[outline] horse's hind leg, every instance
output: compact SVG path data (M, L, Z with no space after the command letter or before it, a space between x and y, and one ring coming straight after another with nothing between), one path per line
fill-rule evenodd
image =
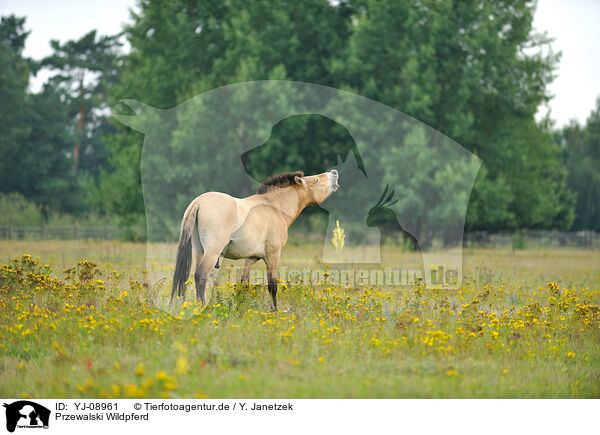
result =
M200 264L201 264L204 253L204 249L202 245L197 231L193 231L191 236L192 248L192 254L193 260L195 267L196 272ZM198 282L196 278L196 289L198 287ZM183 298L185 301L185 292ZM195 276L196 277L196 273Z
M194 276L196 288L196 299L201 301L204 306L205 304L205 291L207 279L210 272L213 269L221 251L205 250L201 260L196 264L196 268Z
M195 280L196 292L196 301L200 300L204 306L205 304L205 292L207 277L207 272L204 272L202 268L197 267L194 276Z
M218 253L221 251L216 251L218 255L214 255L215 249L205 249L202 244L199 236L197 232L195 232L192 237L192 246L195 269L194 275L196 291L196 300L202 301L203 306L205 303L205 291L207 279L210 272L214 266L216 261L218 262L219 257Z

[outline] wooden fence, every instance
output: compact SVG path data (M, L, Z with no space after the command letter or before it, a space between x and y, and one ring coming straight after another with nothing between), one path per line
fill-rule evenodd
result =
M67 226L0 226L0 239L17 240L58 240L91 239L116 240L123 238L128 230L113 226L103 226L91 227L75 225Z
M501 232L495 233L479 231L465 233L464 242L464 246L469 247L480 247L503 248L521 249L528 248L550 248L567 247L593 249L600 249L600 238L599 234L593 231L552 231L530 230L519 230L514 232Z
M568 247L594 249L600 249L600 235L593 231L579 231L575 232L555 231L520 230L515 232L486 232L482 231L466 232L464 236L464 247L510 248L514 249ZM75 225L69 226L0 226L0 239L17 240L62 240L85 239L119 240L130 239L132 234L145 234L141 228L126 229L114 226L103 226L91 227Z

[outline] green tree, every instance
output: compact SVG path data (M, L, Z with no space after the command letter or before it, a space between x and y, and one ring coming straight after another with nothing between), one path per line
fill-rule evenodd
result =
M513 2L435 0L419 1L367 1L361 2L356 25L346 52L332 63L334 74L350 89L396 108L430 125L456 141L480 157L488 169L479 178L471 204L472 211L468 217L471 228L497 228L517 226L538 227L568 226L570 204L565 185L565 173L561 170L558 150L542 127L535 125L534 115L540 103L548 100L546 85L550 82L557 60L556 56L539 54L549 41L545 36L532 33L533 4L519 1ZM488 203L487 200L499 196L512 200Z
M350 35L353 7L344 1L334 6L323 0L311 0L302 2L279 1L274 3L269 1L257 1L249 8L236 7L230 25L225 26L224 33L228 49L224 56L215 63L213 83L218 84L256 80L268 78L284 79L335 86L334 79L330 71L330 60L344 48ZM285 119L274 128L268 142L258 150L254 150L245 156L246 168L256 180L262 180L271 175L285 171L302 170L308 173L318 173L326 170L337 162L336 154L346 154L354 145L345 128L321 116L301 115ZM309 209L306 214L314 211Z
M68 108L63 102L60 94L51 86L45 86L42 92L29 96L30 112L30 133L23 143L19 160L22 185L18 191L43 207L44 212L52 209L73 214L78 214L86 212L85 193L77 178L71 171L71 159L69 155L73 148L75 140L69 130L68 113Z
M0 152L2 156L0 163L0 192L17 192L39 205L45 215L51 209L72 212L81 211L82 192L73 176L69 175L67 153L72 147L72 141L67 129L67 114L58 94L50 87L46 87L38 94L27 94L30 72L36 67L33 62L22 57L22 50L28 33L23 31L24 19L11 16L2 18L0 26L0 129Z
M567 185L576 194L575 217L572 228L579 230L591 230L600 231L600 97L596 102L596 107L591 113L584 126L580 126L577 122L573 121L557 134L557 139L564 151L565 164L568 170Z
M133 50L123 58L121 81L109 91L112 104L126 97L166 110L208 89L236 82L267 79L285 79L311 82L345 88L396 108L437 129L483 159L485 168L478 176L467 218L470 228L493 229L523 227L567 227L572 217L572 200L566 187L566 173L560 161L560 151L551 139L548 126L536 123L534 116L540 104L548 100L547 88L559 57L542 54L550 39L532 32L532 20L535 4L523 1L455 0L357 0L348 2L269 0L218 2L208 0L182 1L151 0L140 3L140 12L133 15L133 24L125 29ZM297 116L284 121L273 130L268 146L245 155L246 168L257 179L287 169L324 170L330 157L347 147L346 132L328 120L312 116ZM115 133L106 139L111 153L109 169L102 171L95 200L132 222L143 216L139 166L142 135L119 125ZM175 124L176 137L164 136L165 143L177 148L198 139ZM212 170L209 160L193 168L179 167L170 169L172 176L193 178L193 171ZM456 183L440 172L438 182Z
M72 152L72 173L75 174L80 169L95 175L100 167L106 163L107 151L100 137L112 130L106 120L106 93L109 86L114 85L118 78L117 49L120 44L118 40L119 35L97 37L96 31L92 30L78 40L70 40L62 44L57 40L53 40L49 43L55 52L41 61L41 66L56 72L49 80L48 85L53 87L63 95L63 100L68 110L68 117L73 120L75 135L75 142Z
M131 52L122 58L120 82L109 89L109 99L117 113L128 112L127 106L117 106L120 99L136 99L157 108L170 108L201 91L213 87L208 77L215 61L226 50L223 35L223 24L229 18L230 9L227 3L216 1L154 0L140 3L140 13L132 13L133 23L124 29L131 46ZM115 133L105 136L105 141L110 153L108 167L101 170L98 183L93 192L92 201L96 207L106 209L119 216L125 225L143 224L144 210L140 177L140 158L144 136L114 121Z
M14 163L19 160L20 146L28 135L30 131L30 126L27 108L27 87L29 82L30 68L29 62L21 56L28 33L24 31L24 25L25 19L10 16L1 18L0 27L0 132L0 156L0 188L4 192L18 191L21 178Z
M200 93L225 84L251 80L284 79L333 84L331 76L328 72L329 60L342 46L349 35L350 9L344 1L335 7L325 0L313 0L305 2L255 0L249 3L238 0L226 3L205 0L168 2L164 0L155 0L141 3L141 11L133 16L134 23L125 30L133 49L123 60L122 82L111 90L111 96L114 102L124 98L137 99L157 108L170 108ZM106 204L129 222L138 220L144 211L141 194L139 166L142 136L124 127L117 127L117 133L107 139L111 152L111 169L103 172L96 195L96 202ZM335 130L328 120L297 116L280 127L271 147L272 155L290 154L285 164L262 164L262 158L248 158L248 170L260 179L280 170L286 164L308 171L317 165L306 158L317 143L323 143L332 138L331 133L328 138L322 132ZM193 170L210 170L210 160L202 167ZM342 139L333 142L343 141L343 133L338 129L336 134ZM193 172L191 168L180 168L176 170ZM290 153L289 143L296 145ZM300 144L291 140L299 138Z

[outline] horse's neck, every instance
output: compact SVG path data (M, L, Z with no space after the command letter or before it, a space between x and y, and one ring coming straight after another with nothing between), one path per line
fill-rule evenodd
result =
M275 189L265 194L265 198L271 205L282 213L287 222L288 227L291 225L303 210L310 202L304 189L293 186L289 186L284 188Z

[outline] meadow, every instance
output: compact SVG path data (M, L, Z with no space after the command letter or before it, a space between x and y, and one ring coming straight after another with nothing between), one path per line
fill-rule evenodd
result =
M152 287L145 269L146 244L112 242L0 241L0 397L47 398L138 398L142 397L259 398L600 398L600 251L555 248L542 250L466 249L464 253L464 281L457 289L428 289L420 282L396 288L279 283L279 312L270 313L267 289L259 284L248 288L234 283L219 283L207 308L188 300L170 312L162 311L160 297ZM316 247L290 243L282 255L283 265L298 266L311 262ZM419 264L420 255L387 249L385 258L400 258L404 264ZM163 268L170 270L169 256L165 254ZM193 294L191 281L187 293Z

